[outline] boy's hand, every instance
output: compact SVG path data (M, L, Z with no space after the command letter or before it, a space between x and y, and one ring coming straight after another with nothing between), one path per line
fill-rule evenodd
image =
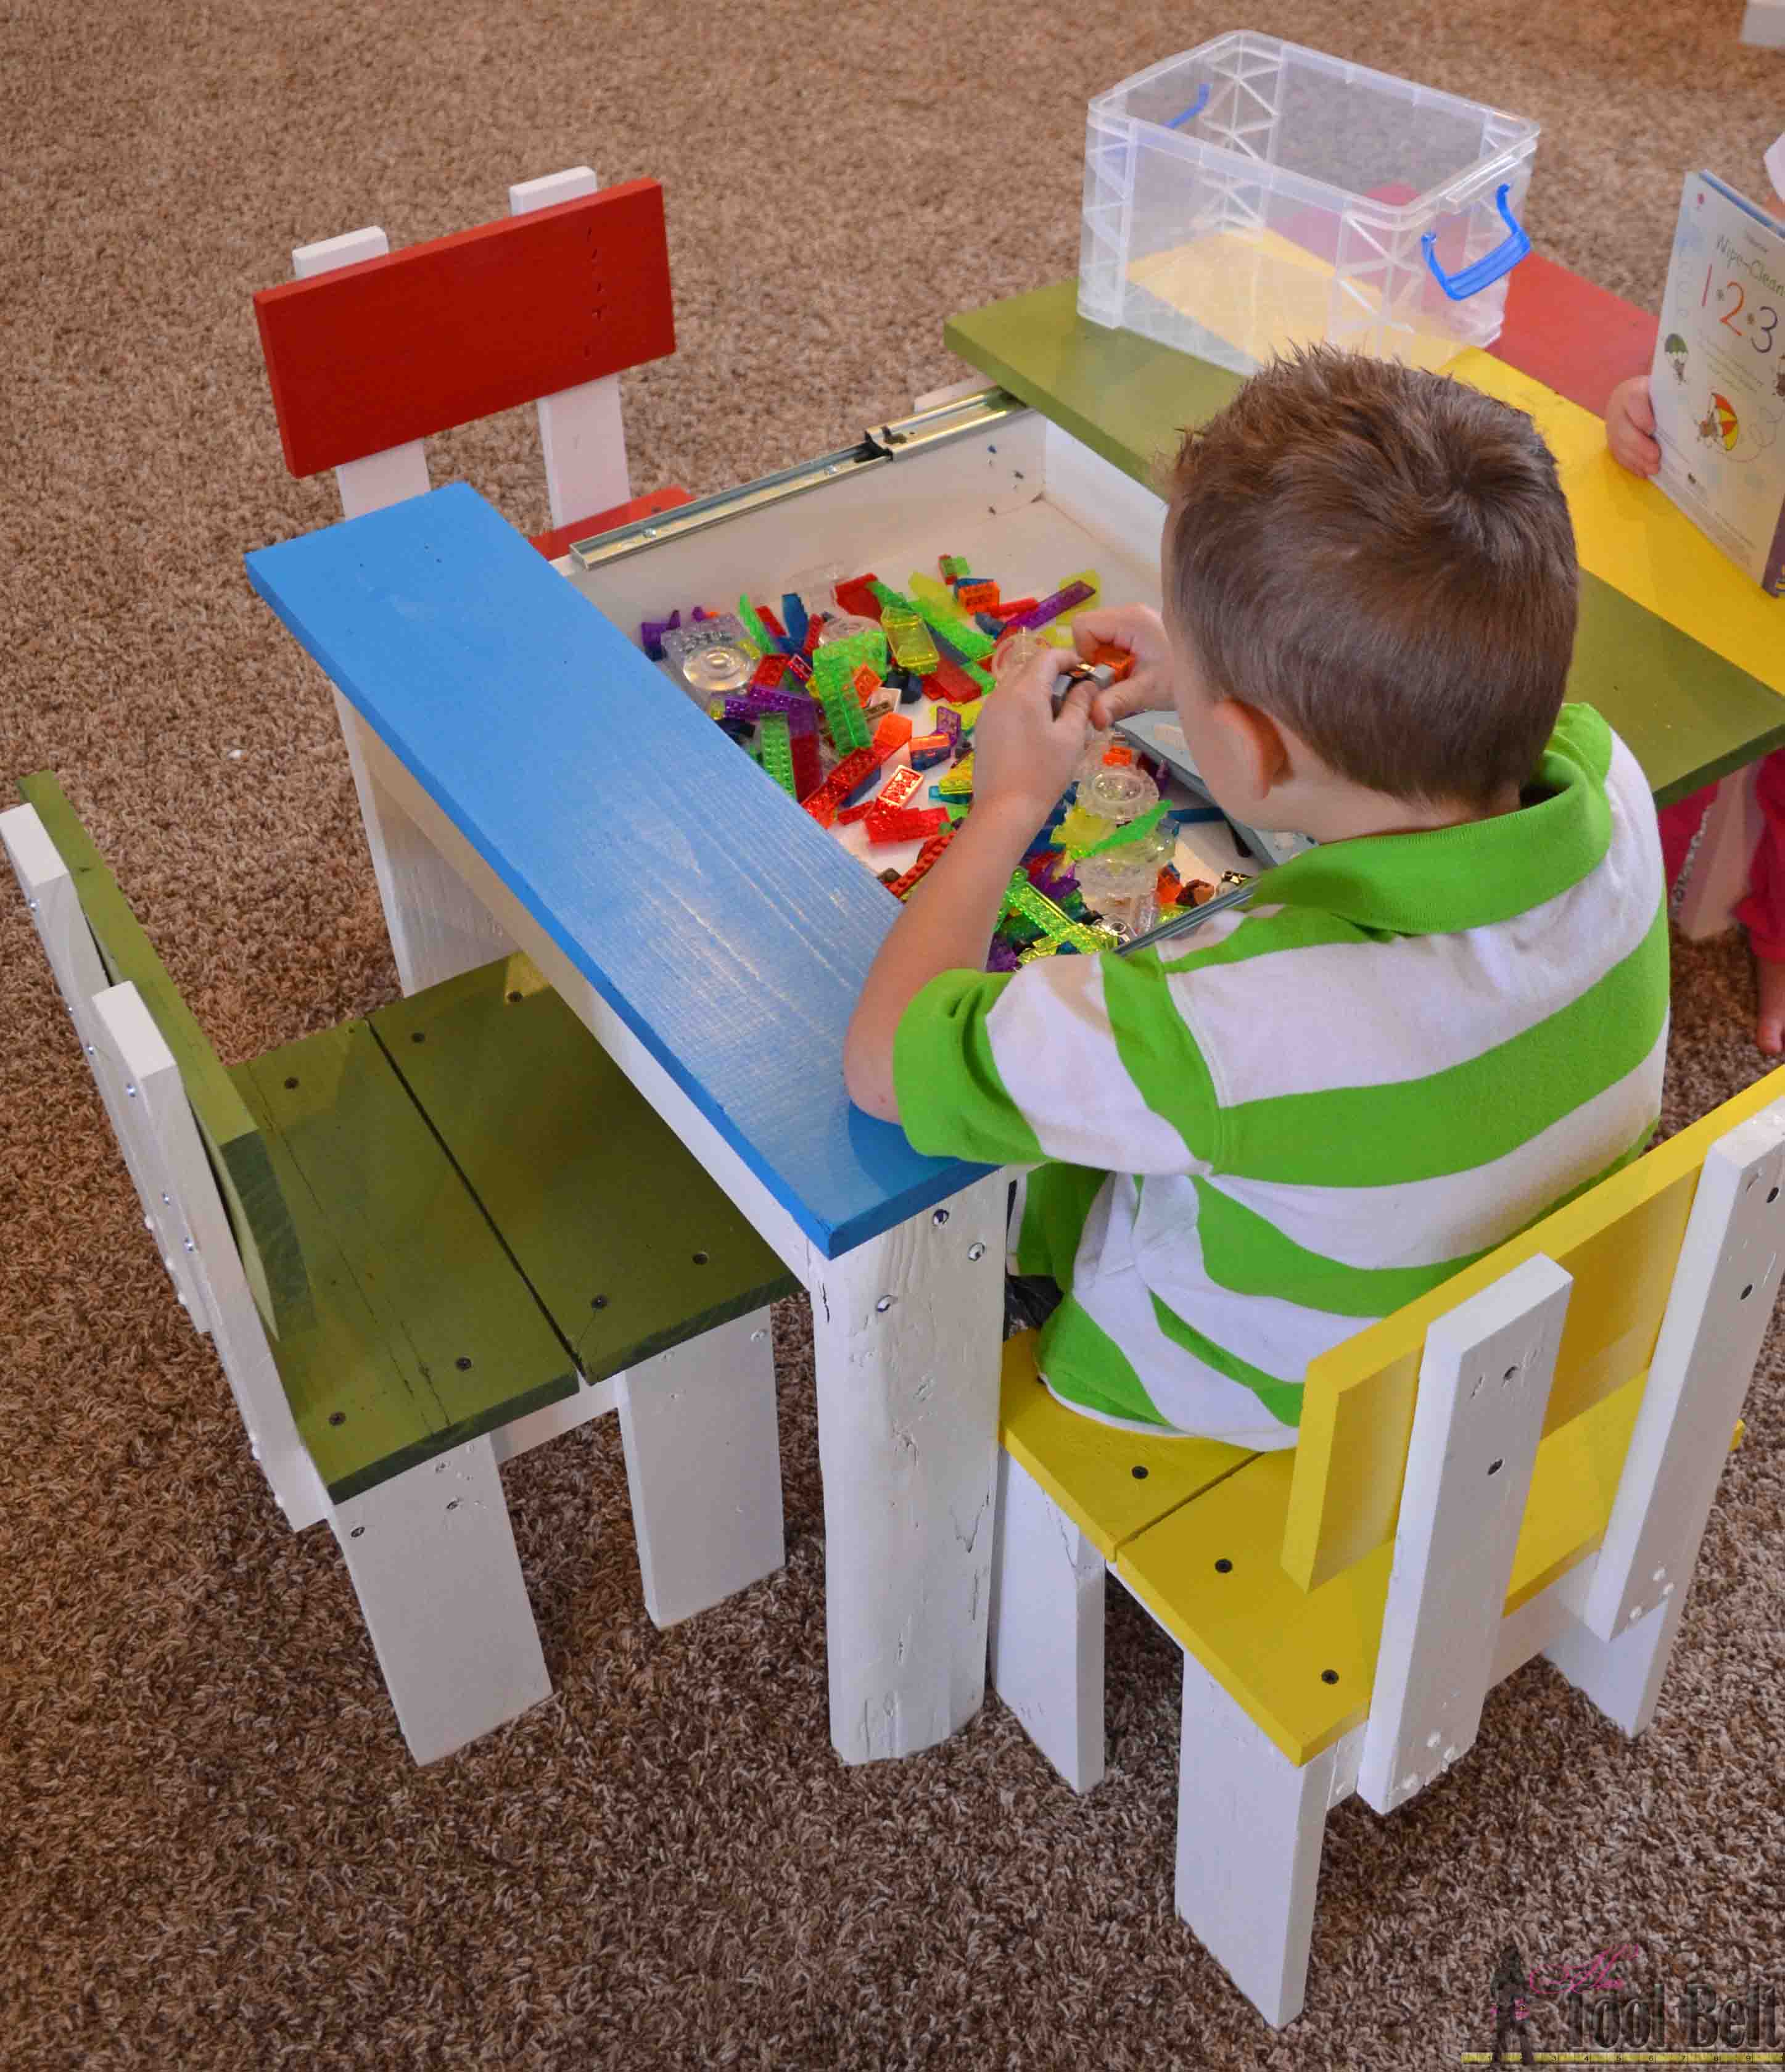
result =
M1135 657L1133 669L1122 682L1096 693L1089 705L1092 724L1101 730L1138 711L1172 709L1176 664L1160 615L1143 605L1096 608L1078 615L1071 627L1079 655L1088 659L1098 646L1112 645L1128 649Z
M1070 688L1056 718L1051 701L1056 679L1076 660L1068 651L1050 648L1002 678L982 708L972 740L973 755L973 808L976 816L987 809L1026 819L1030 830L1040 825L1075 777L1084 750L1092 684L1080 682Z
M1606 417L1608 445L1613 458L1628 471L1644 478L1653 476L1660 469L1662 450L1655 438L1655 418L1647 376L1636 376L1617 385L1608 401Z

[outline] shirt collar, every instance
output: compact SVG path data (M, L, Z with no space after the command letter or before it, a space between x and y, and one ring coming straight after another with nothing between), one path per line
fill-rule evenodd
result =
M1613 743L1610 726L1592 707L1578 704L1565 706L1527 794L1533 802L1494 818L1435 830L1348 840L1314 848L1265 875L1259 895L1273 904L1318 907L1367 928L1405 935L1449 933L1500 923L1561 894L1586 877L1601 861L1609 845L1612 818L1605 787Z

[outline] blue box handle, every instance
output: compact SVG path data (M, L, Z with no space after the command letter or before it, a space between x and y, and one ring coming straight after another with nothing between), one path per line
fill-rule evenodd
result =
M1205 81L1192 104L1178 114L1170 118L1163 126L1176 130L1182 127L1200 114L1209 100L1211 90L1211 83Z
M1503 183L1496 191L1495 205L1509 234L1497 247L1468 267L1448 275L1436 257L1436 233L1429 231L1421 236L1421 247L1429 269L1448 298L1457 302L1470 298L1503 278L1532 250L1530 237L1512 215L1508 204L1510 183Z

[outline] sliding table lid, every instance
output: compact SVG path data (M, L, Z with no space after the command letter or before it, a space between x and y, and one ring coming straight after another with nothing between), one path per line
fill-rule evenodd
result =
M829 837L471 488L455 483L246 557L253 585L438 806L825 1256L845 1252L968 1185L984 1167L919 1155L899 1129L852 1108L842 1082L843 1033L872 958L899 910L874 876Z

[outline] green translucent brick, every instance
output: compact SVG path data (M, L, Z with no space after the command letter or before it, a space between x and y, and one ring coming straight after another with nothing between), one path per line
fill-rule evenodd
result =
M978 663L969 662L964 665L964 672L979 688L982 693L988 693L996 689L996 680L992 674Z
M970 574L969 563L965 557L946 554L940 557L940 565L944 580L951 582L966 578Z
M1118 946L1119 939L1113 931L1074 921L1062 908L1039 892L1020 870L1013 874L1005 897L1005 910L1036 926L1043 935L1089 954Z
M1166 816L1169 808L1162 801L1133 820L1117 828L1114 832L1078 853L1085 857L1103 853L1132 843L1151 833Z
M870 737L865 714L851 684L846 681L824 688L821 701L828 722L833 744L841 754L869 746Z
M848 681L864 663L883 676L887 661L887 643L885 634L878 628L840 640L821 641L812 656L815 680L820 687Z
M792 797L797 795L791 754L790 731L786 718L776 713L765 717L760 725L757 745L763 767Z
M738 615L747 637L760 655L765 656L779 652L773 638L768 632L746 594L741 594L738 602Z
M952 823L958 822L966 817L970 810L970 802L944 799L942 802Z

